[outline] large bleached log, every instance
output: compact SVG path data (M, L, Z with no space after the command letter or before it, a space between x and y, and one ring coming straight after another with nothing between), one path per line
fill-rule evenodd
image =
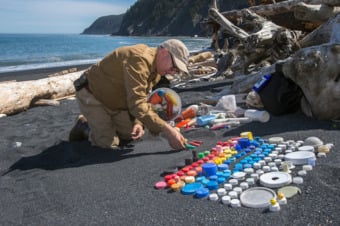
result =
M300 20L316 22L322 22L326 21L331 17L335 15L340 12L340 7L335 7L323 4L315 5L311 5L300 2L294 8L294 17Z
M6 114L8 115L17 113L26 110L32 106L41 99L56 99L71 95L75 93L73 81L80 77L83 72L82 70L77 72L71 73L64 75L41 79L37 80L17 82L5 83L0 83L0 114Z
M322 23L326 21L329 18L339 13L340 7L340 1L338 0L294 0L289 1L284 1L278 2L274 4L269 4L253 6L248 8L251 11L261 16L267 17L268 19L281 26L294 30L299 30L308 32L312 31ZM221 15L232 21L236 21L238 17L239 18L243 16L240 10L230 10L232 11L221 12Z
M218 14L217 9L211 9L210 12L214 12L213 17L216 21L226 32L240 40L241 44L241 47L228 53L234 60L230 61L230 65L228 65L233 72L240 71L243 73L249 73L249 66L252 64L260 64L265 61L275 62L277 60L285 59L297 50L298 48L297 40L300 38L298 33L284 28L254 13L247 9L240 10L242 17L242 23L240 26L245 25L249 30L244 31L236 26L230 26L231 22L226 18ZM237 31L243 31L240 33ZM224 68L225 71L228 68Z
M242 40L246 39L249 35L247 32L236 26L222 15L223 14L220 14L216 8L210 8L209 11L209 17L211 18L219 24L231 35Z
M310 33L301 40L300 39L299 43L302 48L315 45L319 45L330 42L339 43L340 43L340 14L338 14L338 15L334 17L329 19L330 20L323 24L312 32Z
M278 14L286 13L294 10L296 6L302 3L308 4L319 5L320 8L322 4L326 6L323 7L329 6L327 7L333 7L340 6L340 1L336 0L301 0L292 0L290 1L286 1L278 2L274 4L260 5L249 7L248 9L255 13L260 15L263 16L272 16ZM225 17L229 18L233 18L241 16L239 10L233 10L229 11L223 12L221 14Z
M283 64L283 72L285 76L291 79L301 88L304 94L305 98L303 101L302 109L305 114L322 120L339 119L340 117L340 43L327 43L322 45L305 48L298 51Z

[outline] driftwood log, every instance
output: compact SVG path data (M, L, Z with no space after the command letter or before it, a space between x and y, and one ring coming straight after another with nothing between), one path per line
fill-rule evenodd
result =
M41 101L43 99L57 99L69 96L75 93L73 82L75 80L83 73L83 71L79 71L64 75L51 77L32 81L13 82L5 83L0 83L0 114L5 114L9 115L17 113L25 110L35 105L40 105L44 102L46 103L46 101ZM52 101L55 106L56 102Z
M246 74L250 72L249 66L253 64L256 65L261 65L266 61L272 63L278 60L285 59L293 53L299 48L298 43L301 33L289 30L278 25L254 13L247 9L240 10L241 19L243 26L248 30L245 30L235 25L221 14L214 8L210 8L209 12L209 16L225 30L225 32L234 37L240 41L240 45L235 48L226 54L225 65L218 70L226 71L229 67L233 73L237 73L238 70Z
M306 35L296 36L291 43L303 49L294 48L284 53L278 51L274 51L275 45L279 44L277 33L267 33L267 39L264 38L256 39L262 35L255 35L264 31L261 29L253 33L251 31L245 30L241 33L249 36L242 35L237 37L246 43L242 49L232 49L224 55L224 69L228 70L233 69L233 73L235 77L232 85L223 90L212 99L217 100L223 95L250 92L253 86L263 75L274 72L276 64L283 64L284 71L284 75L300 86L304 94L303 100L301 102L301 109L307 115L319 119L340 119L340 113L340 27L340 15L338 12L312 32ZM251 59L253 63L259 62L265 58L271 65L267 65L246 75L241 73L238 74L236 70L248 65L240 60L241 59ZM237 29L225 22L228 18L222 18L220 13L215 9L209 11L214 13L211 17L225 29L234 29L229 34L237 33ZM241 17L243 22L250 18L256 18L251 21L260 21L261 25L254 28L261 27L265 20L260 19L256 16L252 17L252 13L244 14L245 10L241 10L236 12ZM265 52L260 51L261 42L267 45L266 51L270 52L270 57L268 58ZM310 10L315 10L320 12L322 7L315 7ZM294 4L296 8L306 5L300 4ZM283 36L283 40L287 40L287 36ZM276 31L283 31L280 27ZM338 5L340 2L331 2ZM247 49L252 51L252 53L247 52ZM260 106L261 102L255 102ZM277 52L278 56L273 57ZM289 34L295 34L290 32L288 29ZM238 63L241 67L237 68ZM293 47L288 45L285 47ZM295 1L290 1L290 4ZM254 97L255 99L260 97Z
M298 85L299 85L303 92L305 97L302 102L302 109L305 114L309 116L324 120L327 119L340 119L340 43L328 43L322 45L305 48L298 51L283 64L283 72L285 76L293 80Z
M274 22L279 25L290 29L297 30L309 31L309 32L313 30L322 23L326 21L331 17L339 13L340 9L340 2L337 0L293 0L289 1L281 1L274 4L267 4L254 6L247 8L258 15L266 17ZM229 11L220 13L228 19L234 21L238 18L242 16L240 10L233 10ZM212 6L215 6L214 0L213 1Z

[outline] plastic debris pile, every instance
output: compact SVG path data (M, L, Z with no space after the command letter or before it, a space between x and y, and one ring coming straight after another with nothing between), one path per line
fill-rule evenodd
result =
M219 202L232 207L268 208L271 211L280 211L280 205L287 204L287 199L291 198L295 195L301 193L299 185L303 183L303 178L315 165L317 158L327 157L326 156L333 146L333 144L324 144L318 137L310 137L303 141L285 140L281 137L272 137L267 140L257 137L253 137L252 132L242 132L239 137L235 137L225 141L220 141L210 150L198 152L194 149L191 161L186 161L186 165L173 170L172 172L165 172L164 180L160 181L155 184L155 189L168 189L174 191L179 191L184 195L191 195L199 199L206 198L209 200Z

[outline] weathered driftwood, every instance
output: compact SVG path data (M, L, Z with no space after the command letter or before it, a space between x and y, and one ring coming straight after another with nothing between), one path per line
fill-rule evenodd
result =
M299 44L302 48L315 45L319 45L324 43L333 42L337 43L336 42L340 43L340 14L337 15L337 16L330 18L327 22L323 24L312 32L307 35L301 40L300 39Z
M302 109L305 114L323 120L336 119L340 118L340 43L328 43L322 45L309 47L302 49L297 52L283 64L283 72L285 76L291 79L298 85L300 86L304 94L305 98L303 102Z
M209 17L211 18L219 24L231 35L239 39L243 40L249 37L249 35L247 32L240 28L236 26L222 15L223 14L220 14L216 8L210 8L209 11Z
M0 83L0 114L14 114L22 111L27 109L32 106L38 101L42 99L55 99L60 98L74 94L75 90L74 91L73 81L81 75L83 71L79 71L77 72L71 73L64 75L41 79L32 81L28 81L5 83Z
M324 4L315 5L311 5L300 2L294 8L294 15L296 19L302 20L316 22L322 22L326 21L331 17L335 15L340 12L340 7L335 7Z
M295 10L297 6L303 4L304 6L308 6L312 7L312 5L317 5L314 7L319 7L320 12L316 10L311 11L311 8L305 7L306 8L300 7L299 10L300 13L305 12L311 15L315 12L315 15L323 15L329 15L328 18L336 14L339 10L337 6L340 6L340 2L337 0L294 0L290 1L286 1L278 2L274 4L260 5L249 7L248 9L257 14L263 16L271 16L284 13L291 12ZM230 11L220 13L225 17L228 18L236 18L241 16L240 10L232 10ZM324 16L322 16L322 21L327 20ZM315 21L315 18L311 18L311 21ZM313 8L316 9L318 8Z
M242 23L247 24L248 30L244 30L234 25L226 18L221 15L217 10L212 8L209 12L210 17L214 19L226 32L240 40L242 46L227 53L227 65L222 69L227 71L228 67L234 72L241 70L243 74L248 72L248 67L252 64L260 64L266 61L274 62L278 60L286 58L298 49L297 41L300 34L289 30L279 26L254 13L247 9L240 10L242 17Z

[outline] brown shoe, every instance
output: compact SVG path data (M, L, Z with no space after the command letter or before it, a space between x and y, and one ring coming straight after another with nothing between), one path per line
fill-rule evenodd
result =
M89 128L87 121L87 120L83 115L79 115L75 125L73 127L70 132L69 137L69 141L75 141L88 140Z

